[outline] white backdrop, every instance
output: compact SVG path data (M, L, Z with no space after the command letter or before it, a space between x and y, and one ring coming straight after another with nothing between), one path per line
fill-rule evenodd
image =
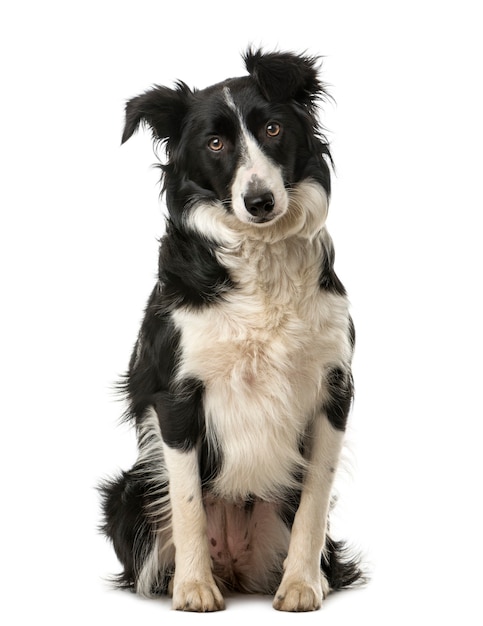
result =
M481 624L481 475L482 236L482 44L477 2L306 1L297 3L265 2L51 2L4 2L0 10L1 94L1 371L3 417L1 425L2 539L0 616L5 624L94 624L172 623L263 614L283 622L401 624L437 623L452 618L465 625ZM102 579L119 568L111 547L98 535L99 511L95 485L99 479L135 461L134 432L116 423L122 410L111 389L125 368L157 267L157 241L164 227L150 135L140 133L120 149L124 101L156 83L171 85L177 77L198 88L244 72L240 54L249 43L325 56L323 77L337 102L324 111L337 169L328 224L336 244L336 268L350 294L358 339L355 363L356 401L351 420L348 469L340 479L340 501L332 527L364 550L372 570L372 583L365 589L332 596L319 614L299 616L272 613L270 598L229 598L227 612L204 618L171 612L168 601L144 601L128 593L112 592Z

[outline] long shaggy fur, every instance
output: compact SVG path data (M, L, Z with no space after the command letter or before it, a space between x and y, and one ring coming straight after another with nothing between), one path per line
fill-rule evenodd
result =
M174 609L208 611L223 608L223 591L230 590L274 595L274 608L289 611L316 610L327 593L361 581L359 562L348 555L344 543L331 540L327 529L332 486L352 398L351 358L354 346L354 331L344 287L334 272L334 247L325 226L330 194L330 151L316 116L318 102L325 94L314 57L248 50L244 57L248 76L228 80L198 92L180 81L172 88L157 86L127 102L123 143L142 125L151 128L154 140L165 144L167 159L162 168L169 217L159 253L159 276L149 300L123 387L128 401L127 416L136 426L139 455L134 467L102 485L104 528L124 569L117 582L145 596L172 593Z

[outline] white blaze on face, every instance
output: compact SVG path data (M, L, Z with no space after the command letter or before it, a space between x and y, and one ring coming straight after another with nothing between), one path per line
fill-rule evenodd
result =
M250 196L272 193L274 205L270 220L263 224L269 224L285 213L288 207L288 194L285 188L280 167L266 156L254 137L249 131L233 99L229 88L225 87L224 92L226 102L236 113L240 122L241 142L241 155L231 187L232 207L235 215L243 223L256 223L246 206L245 199Z

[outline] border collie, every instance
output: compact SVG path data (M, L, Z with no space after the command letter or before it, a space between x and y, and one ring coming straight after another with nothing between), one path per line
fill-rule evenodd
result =
M358 560L348 556L344 544L328 537L328 518L332 489L353 394L351 367L355 336L344 288L334 271L334 247L325 226L330 190L331 153L316 116L317 102L327 94L318 76L318 59L284 52L266 53L249 49L243 58L249 75L228 80L202 90L192 90L181 81L172 88L157 86L127 102L123 143L142 125L150 127L154 140L165 144L166 163L161 165L168 216L159 256L159 276L148 302L123 387L128 399L127 416L136 426L139 455L132 469L102 484L104 527L124 568L117 582L144 596L172 593L174 610L213 611L224 608L223 594L232 591L274 595L273 607L285 611L316 611L329 591L353 585L362 578Z

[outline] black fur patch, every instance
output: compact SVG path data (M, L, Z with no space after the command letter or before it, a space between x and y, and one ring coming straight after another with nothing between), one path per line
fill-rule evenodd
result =
M328 387L329 394L329 398L324 407L325 411L330 422L335 429L343 431L345 430L348 417L353 397L353 382L351 373L339 367L335 367L327 373L326 383Z
M194 379L187 379L173 391L167 391L156 393L154 404L159 420L163 440L168 446L185 450L192 449L199 439L200 435L204 428L204 420L202 404L203 386L200 382Z
M364 584L365 580L365 576L360 567L359 559L350 554L345 542L332 540L328 535L326 541L325 548L322 554L321 567L327 578L330 587L333 591L337 591L347 587Z
M141 475L135 476L132 472L124 472L117 478L103 483L100 488L105 522L101 529L112 542L117 556L124 568L123 573L117 577L116 582L120 587L133 587L135 580L135 569L134 556L141 548L144 554L148 555L153 546L154 529L145 514L145 507L148 502L148 497L145 485L146 476ZM142 538L141 542L136 543L137 539Z
M167 227L167 233L161 243L159 259L159 278L163 288L163 302L166 307L184 306L197 307L210 304L221 298L225 292L232 288L233 284L227 271L217 260L214 253L214 247L206 240L196 236L193 232L189 234L169 223Z
M143 417L146 410L153 405L157 393L161 390L169 388L177 365L179 342L180 337L166 308L163 298L161 286L158 282L153 291L147 305L140 333L132 354L126 379L121 385L121 389L128 395L129 405L126 415L126 419L133 419L137 422Z
M334 268L335 252L331 241L330 240L325 243L324 250L324 255L322 263L320 276L319 280L319 284L322 289L338 295L345 296L346 295L346 291L342 283L336 274Z

